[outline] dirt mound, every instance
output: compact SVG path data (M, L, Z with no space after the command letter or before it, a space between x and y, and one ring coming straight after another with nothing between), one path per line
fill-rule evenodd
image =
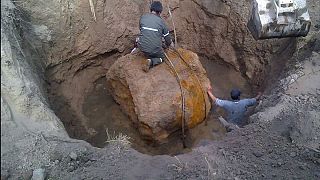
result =
M168 57L172 62L179 76L181 83L181 89L179 83L176 78L175 73L170 66L169 61L153 68L147 73L143 72L142 67L145 59L140 53L138 56L130 54L120 58L112 65L107 74L108 84L113 96L129 116L138 129L144 139L151 140L158 142L163 142L172 133L181 128L183 118L186 124L186 128L192 128L203 121L207 116L211 107L208 97L206 93L206 88L210 83L205 71L200 62L198 56L190 51L180 49L176 52L172 51L167 51ZM183 100L185 106L182 108Z

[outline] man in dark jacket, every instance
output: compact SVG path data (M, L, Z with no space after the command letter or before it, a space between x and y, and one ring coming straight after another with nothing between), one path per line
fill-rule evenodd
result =
M173 46L172 40L167 27L160 15L163 9L161 2L155 0L151 5L150 9L151 13L147 13L143 15L140 19L140 32L139 36L138 45L139 49L146 55L148 59L147 58L146 64L143 69L146 73L151 68L163 62L165 57L164 52L162 46L162 39L164 38L166 46Z

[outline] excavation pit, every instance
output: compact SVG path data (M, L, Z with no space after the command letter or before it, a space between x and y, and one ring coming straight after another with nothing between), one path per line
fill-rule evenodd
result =
M110 134L125 133L128 128L132 129L131 136L132 146L140 152L152 154L172 154L183 153L179 131L170 139L169 143L153 148L152 144L140 145L146 143L139 139L131 123L111 97L109 92L104 92L105 75L111 66L118 58L129 54L139 32L139 17L150 10L147 3L135 1L118 1L106 6L105 2L96 6L97 20L92 19L92 13L88 7L87 1L76 2L71 6L67 3L66 7L79 7L74 11L63 11L61 16L48 22L44 17L44 21L48 27L55 30L51 40L47 44L48 53L45 62L48 95L51 107L63 123L70 137L84 140L98 147L104 147L106 139L106 128ZM229 99L229 92L234 86L242 90L242 98L252 97L252 91L249 81L254 89L262 82L267 72L269 51L271 47L262 42L256 42L247 31L244 16L239 16L238 12L242 12L243 5L237 3L232 7L225 3L212 1L198 3L191 1L179 1L174 8L178 45L197 53L214 88L215 96L225 99ZM221 139L226 133L216 120L217 113L221 115L223 111L214 109L215 112L211 112L207 120L208 126L201 124L188 132L187 137L192 139L187 141L188 147L195 147L201 139ZM162 16L171 31L172 30L171 21L167 13L163 13ZM170 141L172 148L177 146L177 150L170 150ZM53 12L61 12L59 8ZM165 8L164 12L169 12Z
M12 1L16 6L8 4L8 0L3 0L1 14L2 23L1 108L1 178L18 179L30 179L33 170L43 169L47 179L79 179L89 177L119 179L199 179L222 179L226 177L245 179L275 178L280 179L313 179L318 177L317 150L319 150L319 102L317 84L319 77L317 62L319 58L319 33L314 31L319 29L319 3L308 1L311 15L313 19L313 35L305 38L295 38L255 41L246 28L250 7L250 1L171 1L170 5L176 25L179 46L210 58L201 57L201 61L214 87L214 92L218 97L229 98L230 88L238 86L243 92L242 96L253 97L260 82L266 82L268 88L254 115L249 118L253 123L238 131L230 133L226 136L224 130L216 120L218 110L212 110L208 120L208 126L201 124L187 133L187 149L181 149L180 131L173 135L168 143L154 147L131 134L132 148L122 148L106 143L106 127L110 135L124 134L132 124L124 123L127 118L105 89L105 74L116 59L130 53L136 36L139 32L138 22L141 15L149 10L149 4L145 1L93 1L97 20L93 16L88 1ZM158 154L180 155L174 157L166 156L151 156L135 152L134 148L140 152L153 155ZM163 16L167 24L171 25L171 20L165 8ZM252 85L242 89L239 84L248 84L247 80ZM80 141L67 137L66 129L70 137L82 140ZM294 81L287 90L288 83ZM273 72L280 71L282 76ZM305 72L299 79L300 72ZM291 52L295 52L293 58Z
M62 86L59 84L51 83L52 87L49 86L50 98L53 108L64 124L70 136L76 139L82 139L88 142L92 145L100 148L104 147L108 144L108 140L120 135L130 137L131 146L138 151L145 154L158 155L163 154L174 155L189 152L195 147L206 144L206 141L219 140L225 136L226 131L222 124L217 120L220 115L225 116L224 111L216 107L212 108L206 120L208 125L204 121L200 124L186 132L186 141L187 148L183 148L181 136L181 130L178 130L168 137L166 143L159 144L148 141L142 139L136 127L122 109L115 101L108 90L108 85L105 75L98 76L94 73L88 73L96 71L83 69L84 73L88 76L92 75L91 80L92 83L84 83L91 87L84 88L83 94L75 96L80 99L69 101L73 98L65 98L58 96L53 92L55 88ZM216 96L225 99L230 99L229 94L231 89L236 87L242 90L242 98L252 97L252 90L247 80L237 71L231 66L224 63L203 57L200 57L200 60L207 73L208 77L212 83ZM77 111L73 110L73 107L82 107ZM73 101L79 103L76 106L72 105ZM73 92L78 90L69 89L67 91ZM69 83L84 84L70 81ZM69 87L77 88L75 85ZM97 70L101 67L97 65ZM83 97L83 101L79 100Z

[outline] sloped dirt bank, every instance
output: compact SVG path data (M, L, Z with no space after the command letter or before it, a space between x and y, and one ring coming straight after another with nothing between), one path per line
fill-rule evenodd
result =
M202 141L192 152L174 157L165 155L159 156L142 155L125 144L117 142L111 143L104 148L96 148L83 141L78 141L68 138L62 126L54 126L59 120L48 107L47 101L43 98L38 98L39 95L46 96L36 88L29 88L34 77L26 76L26 70L35 70L22 63L17 63L10 59L10 56L4 56L7 49L13 53L12 59L30 63L27 59L28 55L27 51L32 45L26 46L19 51L20 42L24 42L19 33L11 29L5 30L6 25L13 25L11 21L3 21L5 17L10 20L16 10L14 6L3 3L8 1L3 0L1 4L1 13L9 11L11 18L2 14L1 45L1 72L1 99L1 178L17 179L19 178L30 179L33 170L40 168L44 169L46 178L59 179L319 179L319 123L319 90L317 84L319 77L318 63L319 45L319 35L309 36L305 38L299 38L299 43L293 58L289 58L286 71L274 85L269 95L264 98L258 109L259 113L249 118L253 123L238 131L228 133L226 138L220 141ZM103 55L97 57L100 61L89 64L84 64L83 75L80 70L74 79L78 81L79 77L86 78L85 72L96 72L105 71L108 63L101 59L107 58ZM313 34L319 34L319 25L319 8L317 2L309 1L311 16L315 23L313 27ZM61 65L55 69L47 68L53 71L62 71L61 77L74 73L73 68L80 69L77 64L71 65L67 63L66 67ZM66 8L70 12L75 8L70 1L60 1L59 8ZM50 81L50 83L65 84L61 87L72 87L64 81ZM4 37L11 33L15 33L6 42ZM79 95L77 88L72 89L71 94ZM2 81L7 77L18 77L9 81ZM3 67L10 67L16 71L9 72ZM51 92L61 93L58 88ZM13 86L16 82L20 82L20 86ZM57 7L52 5L48 12ZM6 104L11 97L14 101ZM31 28L27 34L36 30ZM213 62L205 59L201 62ZM72 98L66 98L70 104ZM97 80L89 81L99 84ZM48 1L48 3L56 3L56 1ZM46 8L34 12L39 13ZM90 68L99 67L95 71ZM116 56L113 51L110 55ZM250 6L237 6L245 8ZM21 65L19 70L16 65ZM37 10L40 6L34 6ZM41 71L35 74L41 75ZM236 1L242 3L247 4L242 1ZM218 59L212 57L213 61ZM35 83L35 87L40 85ZM38 53L29 53L35 55ZM95 87L91 85L87 87Z

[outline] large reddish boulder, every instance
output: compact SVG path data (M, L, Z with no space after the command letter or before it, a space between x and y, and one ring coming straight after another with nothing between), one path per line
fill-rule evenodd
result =
M180 86L177 80L174 72L167 61L153 68L147 73L141 70L146 58L140 53L135 55L129 54L118 59L109 70L106 75L110 91L116 101L130 118L141 134L142 138L160 143L165 142L168 136L175 131L181 129L182 121L182 98ZM192 128L203 121L206 117L211 107L210 102L206 93L206 88L210 83L205 70L202 66L197 55L190 51L182 49L178 49L178 53L172 50L166 52L169 58L172 62L181 80L182 89L185 100L185 108L184 108L186 128Z

